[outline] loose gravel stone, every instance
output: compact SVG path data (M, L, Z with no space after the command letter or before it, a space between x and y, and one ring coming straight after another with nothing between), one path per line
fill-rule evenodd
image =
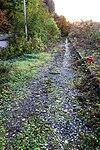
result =
M24 123L28 117L36 115L40 115L54 130L52 136L55 135L57 139L60 139L60 149L58 150L64 150L66 145L68 145L71 143L69 150L77 150L77 146L79 142L79 133L84 133L88 132L80 117L75 108L76 108L80 109L78 105L77 101L75 98L78 92L78 90L72 88L72 84L75 79L75 77L77 74L77 68L73 69L72 64L75 60L75 58L73 58L72 53L68 48L66 45L65 51L63 50L62 49L63 45L60 45L60 49L57 53L53 54L54 60L51 64L47 63L46 69L44 68L37 77L38 78L32 79L28 82L27 81L26 87L22 87L18 90L23 92L23 88L26 89L25 93L22 101L20 98L16 98L16 100L11 99L11 103L12 103L16 106L9 107L6 111L8 117L6 122L8 130L7 134L6 134L9 138L10 139L18 132L19 132ZM47 147L47 150L49 146L50 148L50 142L48 142ZM55 150L56 146L51 145ZM49 141L50 137L48 137L48 141Z

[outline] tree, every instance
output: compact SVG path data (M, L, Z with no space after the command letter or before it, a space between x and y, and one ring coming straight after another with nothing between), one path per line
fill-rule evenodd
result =
M63 15L59 16L56 14L55 14L54 18L58 27L61 31L61 34L65 36L67 36L69 34L70 28L70 22L66 20L66 19Z
M42 50L47 49L47 47L50 43L55 41L57 39L59 32L59 30L57 26L51 13L49 13L48 9L41 4L43 4L41 0L27 0L27 19L28 35L28 39L26 43L25 41L24 22L23 0L5 0L6 2L6 6L4 10L5 14L9 17L6 18L9 18L11 23L11 28L10 30L13 36L13 41L10 45L10 47L8 51L6 51L10 53L7 55L12 55L10 56L22 54L23 52L26 53L31 53L33 50L38 51ZM8 7L11 11L9 13L8 9Z
M54 2L53 0L43 0L44 6L46 6L47 7L49 12L52 13L56 12L55 11L55 7Z

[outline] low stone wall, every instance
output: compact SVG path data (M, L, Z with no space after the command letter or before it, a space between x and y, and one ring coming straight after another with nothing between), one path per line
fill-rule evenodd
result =
M0 34L0 48L5 48L9 45L9 41L11 36L11 34Z

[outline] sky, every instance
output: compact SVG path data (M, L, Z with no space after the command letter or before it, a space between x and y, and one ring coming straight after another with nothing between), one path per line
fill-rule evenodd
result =
M69 21L74 22L72 21L77 21L81 19L86 20L91 20L100 22L100 0L54 0L55 6L56 11L58 15L64 15Z

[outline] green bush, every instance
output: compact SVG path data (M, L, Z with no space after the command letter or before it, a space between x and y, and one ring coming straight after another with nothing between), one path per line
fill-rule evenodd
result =
M8 82L8 75L10 70L10 66L5 63L4 61L0 61L0 92L4 83Z
M6 49L2 49L0 52L1 58L4 59L8 58L25 53L31 53L34 51L42 51L46 49L47 49L48 45L53 42L57 39L59 34L59 30L55 22L52 13L51 15L47 9L48 8L43 7L39 1L37 0L29 0L31 1L27 1L27 20L28 34L28 38L27 42L25 41L24 24L23 4L24 3L19 3L17 7L17 5L13 6L16 8L12 13L14 13L14 17L12 21L12 24L11 31L13 34L13 38L11 39L9 47Z

